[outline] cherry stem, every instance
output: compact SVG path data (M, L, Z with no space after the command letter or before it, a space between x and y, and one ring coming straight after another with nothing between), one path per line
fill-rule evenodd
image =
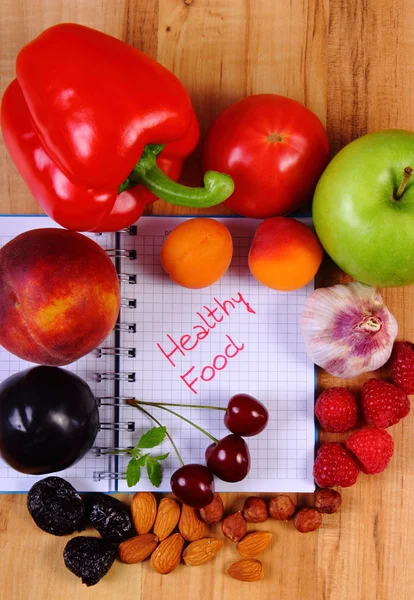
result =
M162 405L154 403L154 407L159 408L168 412L181 419L194 427L211 439L216 444L220 441L204 429L194 423L182 415ZM128 405L134 406L148 414L146 410L141 407L137 401L131 399L126 401Z
M401 198L405 190L409 180L413 172L413 170L410 166L406 166L404 170L404 177L400 184L400 185L395 195L395 199L398 200Z
M135 407L155 422L158 426L163 427L163 425L150 413L145 409L137 404L133 404L129 399L127 403ZM179 452L177 447L167 429L166 430L166 435L170 441L176 454L181 466L184 466L184 462Z
M207 409L218 410L223 411L227 411L227 408L205 405L184 404L178 403L173 403L151 402L136 400L134 397L133 401L140 405L157 406L159 407L164 406L169 406L174 407L174 406L190 408Z

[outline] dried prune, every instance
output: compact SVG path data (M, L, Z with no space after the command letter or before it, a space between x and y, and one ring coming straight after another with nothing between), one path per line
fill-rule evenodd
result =
M32 486L28 493L27 500L27 506L30 514L38 527L48 533L59 536L68 535L85 529L86 521L85 506L81 497L72 485L65 480L59 477L51 476L39 481Z
M130 510L128 506L115 498L101 493L97 493L89 496L85 499L87 514L90 523L100 534L105 539L114 543L120 543L126 539L136 535L131 516Z
M97 584L103 576L105 576L111 567L115 559L117 551L115 546L104 540L97 538L83 536L79 536L69 540L64 549L63 556L66 567L77 576L81 578L83 583L89 586Z

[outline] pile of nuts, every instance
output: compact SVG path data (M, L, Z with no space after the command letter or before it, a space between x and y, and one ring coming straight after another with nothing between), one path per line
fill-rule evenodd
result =
M151 492L138 492L132 497L131 512L133 522L138 535L124 541L119 545L118 552L121 561L128 564L141 562L150 556L151 567L160 574L169 574L180 564L181 559L189 566L198 566L212 560L223 546L223 539L207 536L206 525L221 523L222 534L236 544L236 549L242 558L230 566L227 573L236 580L249 582L258 581L264 577L263 565L256 557L268 547L272 539L272 533L267 531L257 531L247 532L247 523L264 523L269 517L281 521L287 521L293 518L293 522L297 530L304 534L319 529L322 522L322 513L332 514L338 510L342 501L340 493L331 489L319 489L315 495L315 507L296 510L296 505L289 496L281 494L271 498L268 506L265 499L253 496L247 498L242 510L228 515L223 519L224 511L223 502L219 494L215 493L212 503L198 511L169 497L164 497L157 506L156 497Z

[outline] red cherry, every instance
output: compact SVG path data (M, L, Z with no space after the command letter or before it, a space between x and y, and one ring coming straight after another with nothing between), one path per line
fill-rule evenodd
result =
M249 472L250 466L250 455L248 447L245 441L238 435L231 434L221 439L217 444L213 443L206 450L205 454L208 467L212 473L224 481L229 482L235 482L243 480Z
M267 409L262 403L251 396L247 394L235 394L229 401L227 409L224 418L224 424L232 433L247 437L257 435L265 429L269 417Z
M181 467L172 474L171 479L171 489L175 496L185 504L197 509L202 508L212 502L214 497L214 479L212 473L204 466L200 464L188 464Z

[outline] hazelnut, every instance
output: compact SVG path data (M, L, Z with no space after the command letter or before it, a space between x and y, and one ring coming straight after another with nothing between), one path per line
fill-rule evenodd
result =
M222 520L224 511L223 501L218 493L214 493L214 497L212 502L203 508L199 509L200 517L208 524L214 524L219 522Z
M281 520L286 521L292 518L294 514L296 509L296 505L290 497L286 495L279 495L274 497L270 500L269 507L269 513L271 517L277 520Z
M258 523L266 521L268 518L268 514L266 502L261 498L252 496L247 498L244 504L242 513L245 520L250 523Z
M294 524L297 530L302 533L306 533L314 531L320 527L322 523L322 515L318 510L309 508L303 508L297 512L293 519Z
M231 541L236 542L240 541L247 533L247 524L240 511L229 515L223 520L221 525L223 534L231 540Z
M319 512L328 514L332 514L336 512L340 507L342 502L342 498L340 493L334 490L327 488L323 488L317 490L315 494L315 507Z

